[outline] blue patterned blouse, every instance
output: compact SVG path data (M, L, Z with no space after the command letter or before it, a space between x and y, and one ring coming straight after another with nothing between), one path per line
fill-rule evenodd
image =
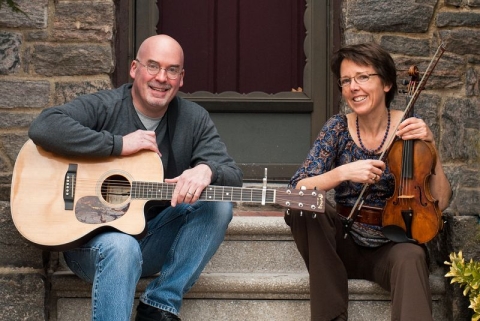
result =
M351 136L348 130L348 125L346 115L338 114L332 117L326 122L315 141L313 146L303 164L297 171L291 179L290 183L294 188L299 180L310 177L322 174L338 166L359 160L372 159L378 159L381 154L374 154L366 151L356 145ZM393 194L395 186L394 178L387 165L386 169L380 179L376 184L371 185L364 195L364 204L369 206L384 207L387 199ZM359 244L364 246L373 247L381 245L390 241L383 236L380 227L354 222L351 233L355 241ZM335 202L347 206L353 206L358 198L365 184L344 181L335 188Z

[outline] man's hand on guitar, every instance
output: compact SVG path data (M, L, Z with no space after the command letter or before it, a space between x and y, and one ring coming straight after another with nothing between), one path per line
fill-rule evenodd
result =
M156 140L156 135L154 131L137 130L137 131L131 133L123 137L123 146L121 155L124 156L135 154L141 150L150 150L156 153L161 156Z
M191 204L197 201L205 187L211 184L212 172L209 166L205 164L201 164L190 169L186 170L179 176L172 179L165 179L165 183L176 183L176 186L172 196L171 202L171 206L174 207L179 203L189 203Z

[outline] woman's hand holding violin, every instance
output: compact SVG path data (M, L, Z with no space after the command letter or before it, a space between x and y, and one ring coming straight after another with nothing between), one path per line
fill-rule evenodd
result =
M403 121L398 127L396 135L402 139L405 140L420 139L424 141L434 143L434 139L433 134L427 124L421 119L414 117L410 117Z

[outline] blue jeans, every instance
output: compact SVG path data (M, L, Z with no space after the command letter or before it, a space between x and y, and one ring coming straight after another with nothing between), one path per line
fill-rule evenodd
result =
M148 223L148 234L139 241L129 235L114 231L101 233L79 248L64 253L65 260L70 269L81 278L92 283L92 320L115 321L130 320L132 311L136 286L140 277L161 273L148 285L140 300L149 305L178 315L184 294L193 286L204 268L223 241L227 227L232 218L232 204L227 202L198 202L192 204L179 204L175 207L168 207Z

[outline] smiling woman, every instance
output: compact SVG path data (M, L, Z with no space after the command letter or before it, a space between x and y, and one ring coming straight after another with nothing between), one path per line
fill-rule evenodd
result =
M412 117L405 120L396 128L393 124L401 122L403 113L389 108L396 92L396 69L392 57L377 44L369 43L349 46L341 49L333 55L331 69L339 80L338 85L345 101L351 109L351 113L334 115L325 123L304 163L293 176L290 182L296 188L327 190L334 189L335 207L327 203L326 215L286 215L285 220L291 228L296 244L310 271L310 291L312 320L347 320L348 302L347 278L360 278L376 282L392 294L392 320L408 321L415 320L433 320L429 282L427 258L423 248L413 243L394 243L384 235L382 227L385 205L396 189L392 168L378 156L387 148L385 141L396 136L433 142L433 135L423 120ZM436 175L429 178L431 183L442 187L432 192L445 208L451 192L439 158L435 169ZM360 197L363 202L352 217L352 209ZM363 197L362 186L370 187L368 193ZM406 278L410 279L407 287L401 282Z

